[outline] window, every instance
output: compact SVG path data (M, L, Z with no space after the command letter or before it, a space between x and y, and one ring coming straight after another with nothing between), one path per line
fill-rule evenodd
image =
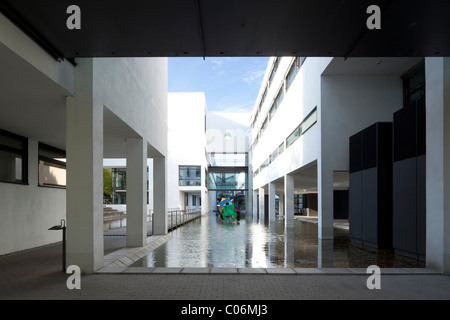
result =
M258 112L260 111L263 105L266 98L267 92L267 85L263 93L260 103L258 107Z
M269 117L267 116L263 123L261 128L260 133L259 135L262 136L262 135L267 127L268 127Z
M293 143L311 127L317 122L317 107L315 107L306 117L298 127L290 134L286 140L286 147L288 147Z
M65 151L61 150L45 144L39 142L39 179L38 186L57 187L66 187L66 155Z
M300 68L300 57L296 57L298 58L295 58L290 68L286 77L286 89L290 89L289 88L298 72Z
M21 183L27 183L28 177L27 173L28 163L28 142L27 138L2 130L0 130L0 181L4 182Z
M284 141L272 154L270 157L270 163L272 163L284 150Z
M284 85L282 85L276 97L270 110L269 115L269 116L271 120L281 102L284 96Z
M416 101L420 99L425 97L425 67L423 63L422 63L410 71L403 76L404 98L404 105L407 106Z
M273 65L269 79L269 86L271 86L275 75L278 68L279 63L281 58L277 57L276 58Z
M248 154L246 153L210 153L209 156L209 160L210 166L214 167L241 166L247 166L248 164Z
M240 172L209 172L209 176L208 187L209 190L244 190L248 188L248 181L247 174L244 170Z
M201 186L201 167L199 166L179 166L179 186Z

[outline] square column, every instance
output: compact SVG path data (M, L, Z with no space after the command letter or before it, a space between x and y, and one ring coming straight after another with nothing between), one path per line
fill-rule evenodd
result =
M264 221L265 215L265 192L264 188L259 188L259 219L260 221Z
M318 164L317 168L318 172L318 237L321 239L334 239L333 230L333 173L332 166L324 159L318 159Z
M284 193L280 193L279 196L279 216L284 216Z
M269 221L275 220L276 199L274 198L276 197L275 192L275 184L271 182L268 186L269 190L268 189L269 195L269 211L268 209L269 215Z
M76 93L75 97L68 97L66 101L66 127L67 185L66 189L67 241L67 265L76 265L80 268L82 273L92 273L103 267L104 261L103 216L103 105L95 102L93 90L93 59L78 59L75 71L75 79Z
M426 266L445 274L450 274L450 58L426 58L425 62L426 90Z
M153 160L153 184L154 204L153 227L153 235L166 235L168 231L167 220L167 206L168 202L167 191L167 172L166 157L154 157Z
M252 215L254 219L257 219L258 205L258 192L255 190L253 190L253 196L252 211Z
M126 239L126 243L127 247L141 247L146 244L147 232L147 223L146 219L147 203L147 143L141 138L129 138L126 140L127 154L127 166L126 170L127 178L127 216Z
M294 177L290 175L285 175L284 180L284 184L285 204L284 202L285 211L284 215L285 217L285 227L292 226L293 226L294 222Z

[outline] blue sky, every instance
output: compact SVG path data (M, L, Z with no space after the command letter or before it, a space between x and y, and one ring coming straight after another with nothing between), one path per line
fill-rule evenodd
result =
M168 59L168 88L169 92L205 92L206 100L208 111L251 112L255 103L259 90L270 57L208 57L204 60L200 57L195 57L183 58L173 57Z

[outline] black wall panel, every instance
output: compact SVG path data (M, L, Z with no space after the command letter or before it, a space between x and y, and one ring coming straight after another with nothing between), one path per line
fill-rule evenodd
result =
M394 161L399 161L413 157L416 155L416 141L415 137L417 136L416 115L416 109L415 105L406 107L394 113L393 134L394 138L393 143L393 147Z
M416 246L417 236L416 233L416 214L417 210L416 199L417 180L416 175L416 158L410 158L396 162L393 165L393 244L394 248L403 252L416 252Z
M425 99L423 98L398 111L394 115L394 129L393 136L394 154L393 177L393 217L394 221L393 230L393 245L397 253L404 253L422 259L425 257L426 234L426 193L425 189L426 181L425 177L426 147Z
M349 142L349 147L350 153L349 157L350 161L349 166L349 171L350 173L357 172L361 170L362 170L362 136L361 132L358 133L350 137Z
M350 173L349 178L349 219L349 233L350 237L353 241L360 242L362 241L361 224L362 198L361 192L362 192L361 184L362 176L362 171Z
M377 142L378 138L377 134L378 124L375 124L362 131L362 140L361 138L362 146L362 170L373 168L377 166L377 156L378 158L377 149Z
M372 125L358 133L350 137L350 163L351 171L350 176L349 199L349 221L350 237L353 241L380 248L392 248L392 123L384 122L379 122ZM357 164L357 160L361 157L361 163L360 170L356 172Z
M378 202L378 171L376 167L368 169L362 171L362 212L361 210L362 218L362 239L363 243L373 245L377 245L378 241L378 217L379 213Z

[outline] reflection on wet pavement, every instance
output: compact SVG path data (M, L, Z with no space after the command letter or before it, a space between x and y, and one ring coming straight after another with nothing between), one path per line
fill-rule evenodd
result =
M285 228L283 219L277 219L273 221L258 222L249 217L237 224L230 224L218 222L214 214L201 218L171 232L172 238L164 244L152 251L146 256L134 263L131 267L220 267L245 268L366 268L370 265L376 265L383 268L410 268L425 267L424 263L416 260L394 254L387 250L377 250L350 242L348 236L348 230L334 228L334 240L320 240L317 236L317 224L296 220L292 227Z

